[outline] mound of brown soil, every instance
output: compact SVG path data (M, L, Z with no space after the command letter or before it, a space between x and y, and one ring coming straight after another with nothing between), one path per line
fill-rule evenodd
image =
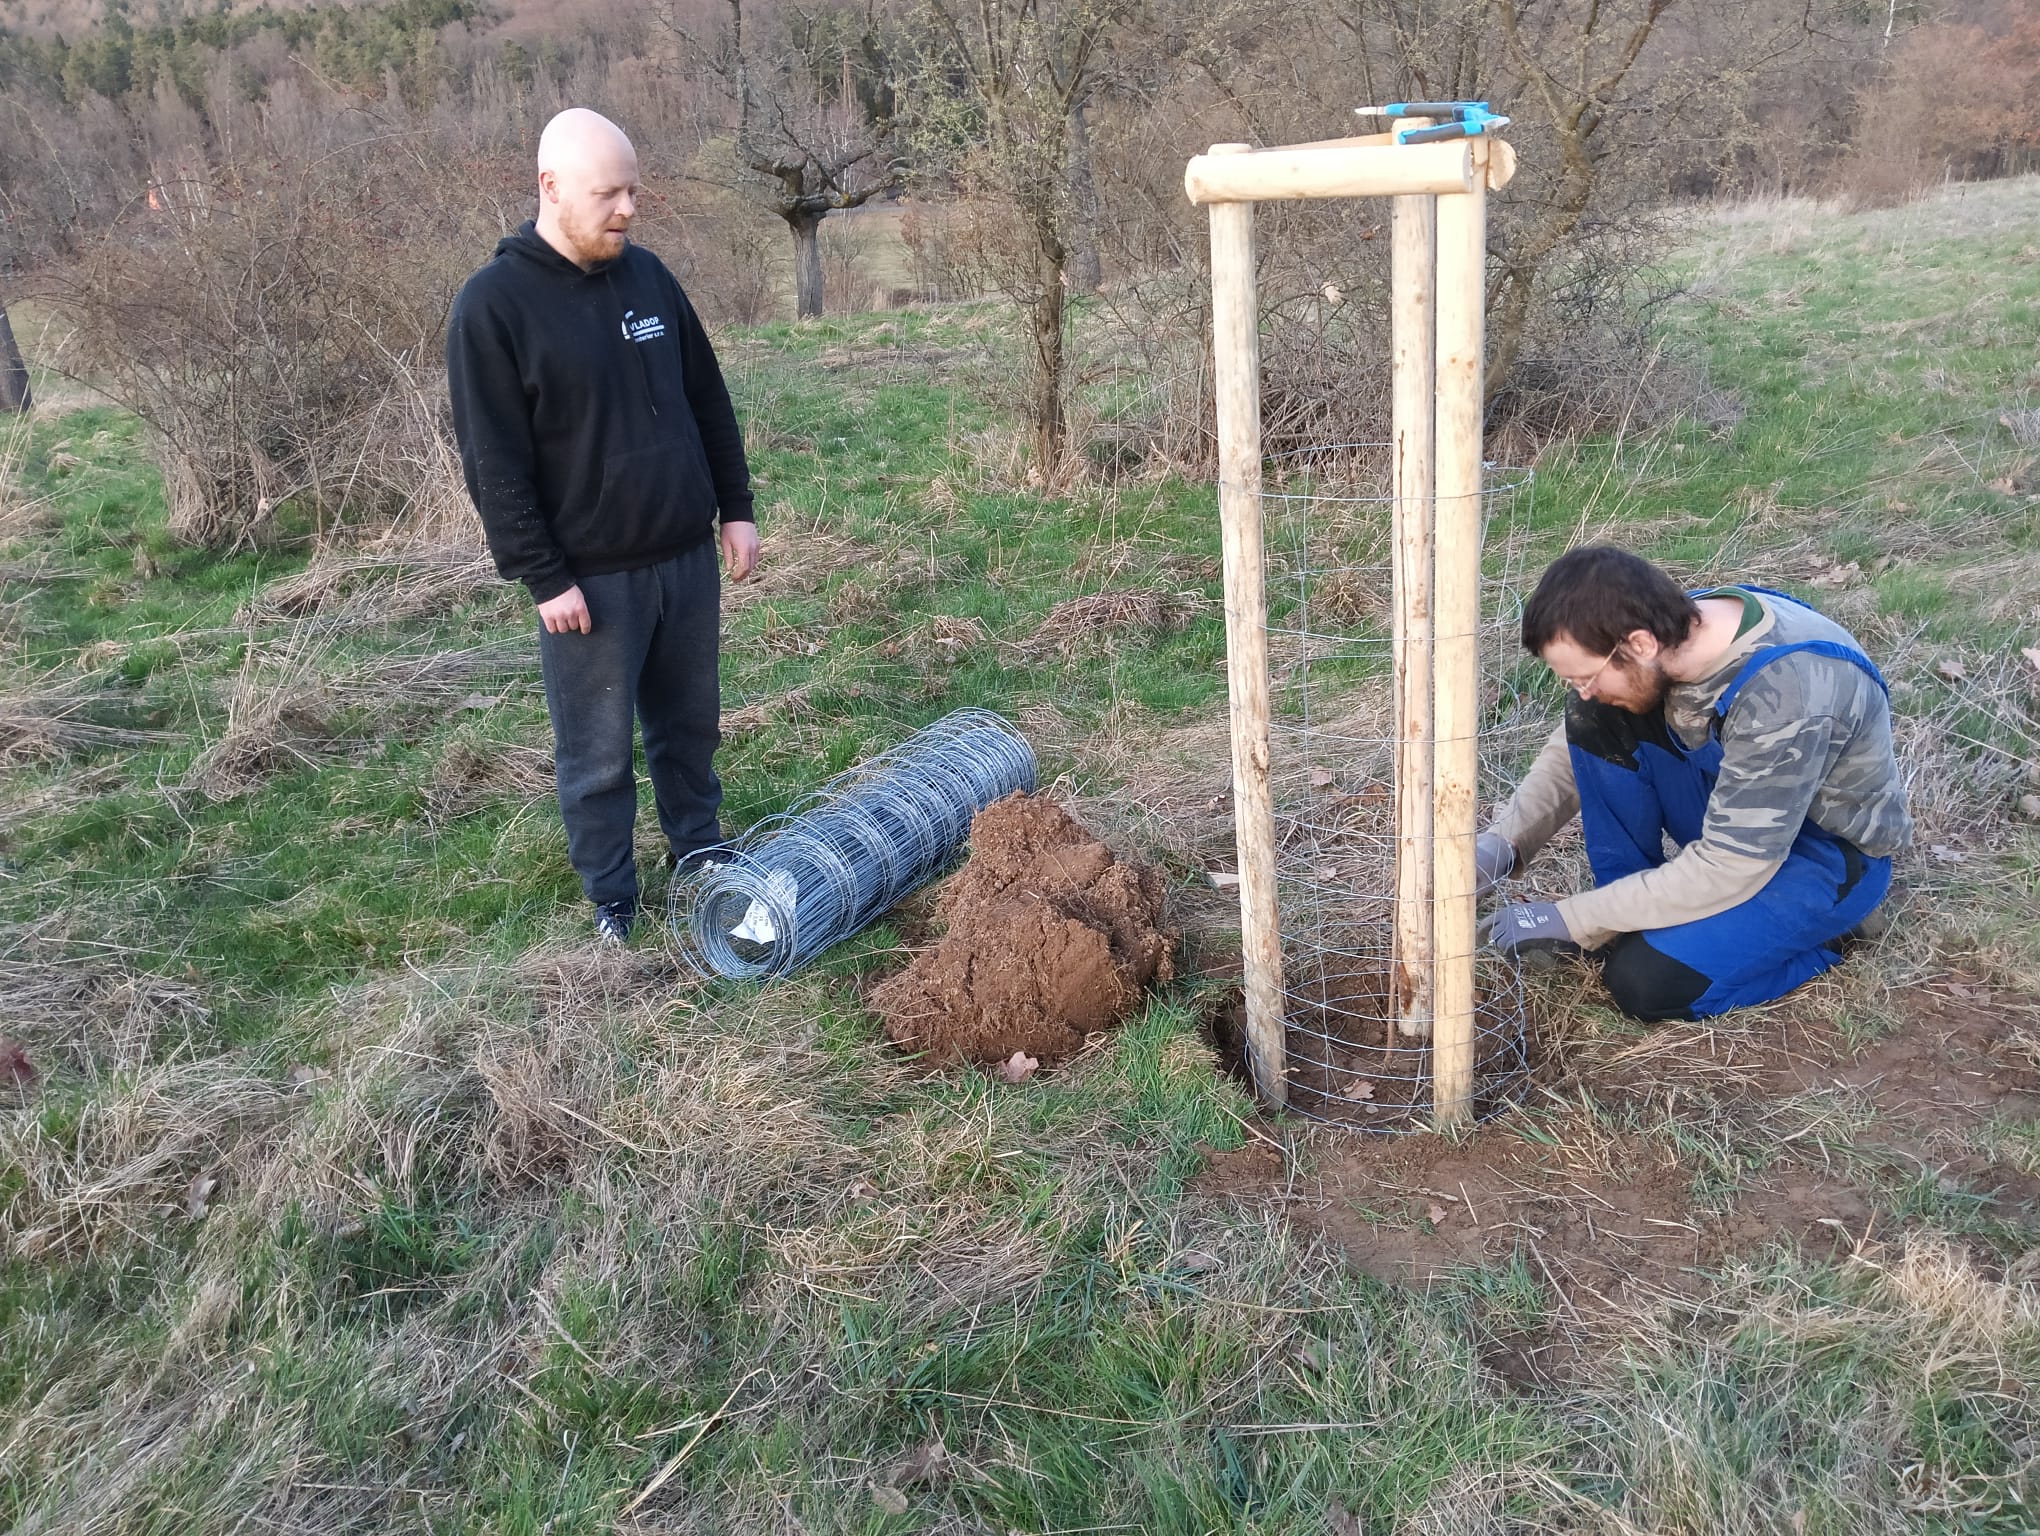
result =
M1075 1053L1090 1034L1117 1026L1134 1010L1150 983L1171 979L1176 937L1163 927L1164 885L1158 870L1120 861L1057 804L1017 793L982 810L972 824L969 862L944 888L937 908L947 935L875 991L870 1002L895 1042L937 1064L1008 1061L1017 1051L1045 1062Z

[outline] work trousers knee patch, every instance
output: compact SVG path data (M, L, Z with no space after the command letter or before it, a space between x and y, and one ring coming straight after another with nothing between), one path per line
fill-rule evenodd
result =
M1712 978L1655 948L1642 933L1626 933L1610 943L1604 970L1604 981L1613 1000L1624 1014L1645 1022L1695 1019L1695 1005L1712 985Z

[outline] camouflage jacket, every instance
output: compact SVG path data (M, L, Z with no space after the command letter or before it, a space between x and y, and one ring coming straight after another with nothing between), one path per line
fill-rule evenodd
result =
M1784 861L1805 820L1875 856L1890 856L1910 842L1911 827L1885 693L1863 669L1846 660L1800 651L1770 663L1745 684L1720 723L1721 767L1699 838L1661 866L1570 897L1559 905L1576 938L1596 948L1617 933L1660 928L1717 914L1753 896ZM1860 648L1846 630L1809 608L1730 587L1695 595L1740 599L1748 612L1742 630L1707 677L1671 687L1664 704L1665 724L1689 750L1704 745L1715 726L1715 705L1751 654L1760 648L1818 639ZM1492 828L1511 841L1524 865L1579 811L1571 760L1562 725L1551 737Z

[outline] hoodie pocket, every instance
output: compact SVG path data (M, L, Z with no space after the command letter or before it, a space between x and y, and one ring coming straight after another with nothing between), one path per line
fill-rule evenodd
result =
M708 532L714 521L714 494L699 439L690 422L688 431L644 448L609 456L603 461L601 487L574 555L596 560L623 558L693 543Z

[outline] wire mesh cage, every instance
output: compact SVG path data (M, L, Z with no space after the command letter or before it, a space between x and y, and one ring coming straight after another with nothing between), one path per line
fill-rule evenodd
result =
M968 709L953 712L878 755L839 774L780 814L759 823L741 838L708 853L694 878L676 882L668 896L668 925L697 971L733 979L783 977L865 927L948 866L959 855L976 812L1006 795L1035 788L1038 766L1031 746L1010 723L991 711Z
M1394 931L1397 899L1397 700L1392 598L1394 501L1386 445L1349 444L1289 454L1270 462L1263 500L1268 571L1271 754L1290 1108L1309 1117L1378 1133L1428 1128L1433 1108L1430 1041L1401 1033ZM1523 545L1514 517L1530 472L1485 466L1481 603L1480 794L1485 803L1500 793L1551 722L1547 706L1529 699L1518 639ZM1482 954L1475 959L1474 1114L1480 1118L1521 1097L1529 1070L1522 982L1515 966Z

